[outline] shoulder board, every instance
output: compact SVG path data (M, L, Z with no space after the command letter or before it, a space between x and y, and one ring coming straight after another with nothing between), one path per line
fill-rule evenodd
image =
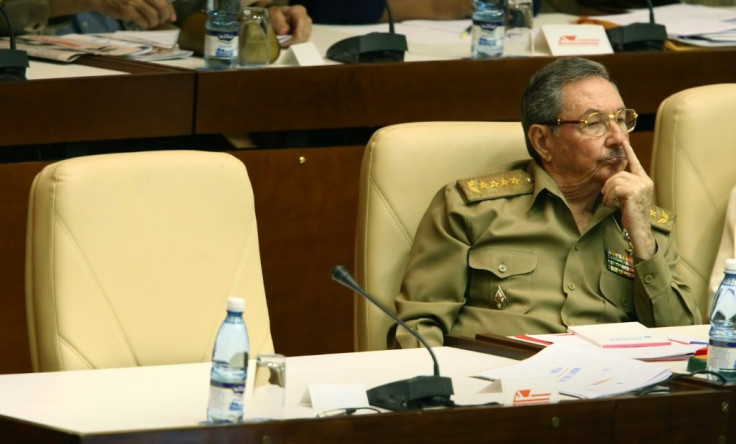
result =
M652 227L656 228L667 233L671 232L674 222L674 214L668 211L656 206L652 205L650 208L649 213L650 220Z
M525 194L530 194L533 190L533 178L524 170L519 169L475 178L457 180L457 184L464 194L467 201L472 202L497 198L515 196Z

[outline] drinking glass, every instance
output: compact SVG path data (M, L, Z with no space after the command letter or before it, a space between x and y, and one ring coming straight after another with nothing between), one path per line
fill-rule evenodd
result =
M239 32L238 59L238 66L242 68L259 67L268 65L270 59L269 34L269 26L268 9L259 7L244 7L241 12L241 18Z

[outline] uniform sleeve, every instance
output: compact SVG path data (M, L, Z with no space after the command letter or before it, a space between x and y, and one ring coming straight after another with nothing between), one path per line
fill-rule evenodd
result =
M444 335L449 331L465 301L465 293L467 285L467 257L469 245L465 227L465 218L456 210L466 206L455 185L451 184L447 186L434 197L418 227L413 244L399 294L396 299L397 312L400 318L416 331L432 346L442 345ZM396 339L402 348L419 347L418 341L403 329L399 328L396 332Z
M674 243L672 233L666 233L653 229L658 249L652 258L635 264L636 272L634 291L635 306L638 320L649 327L658 327L699 324L701 320L701 314L695 303L694 298L689 288L682 280L677 271L679 260L679 254Z
M290 5L298 4L302 5L306 8L309 15L315 24L365 24L378 23L383 13L385 5L383 0L291 0Z
M49 0L5 0L3 4L5 10L12 25L13 30L16 35L42 32L45 28L49 19ZM4 19L0 19L0 35L5 36L10 35Z

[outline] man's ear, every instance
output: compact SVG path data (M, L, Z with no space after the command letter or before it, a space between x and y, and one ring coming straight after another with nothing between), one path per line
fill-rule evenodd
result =
M529 127L528 133L528 137L533 147L542 160L546 162L550 160L551 156L551 152L550 149L552 133L549 127L545 125L534 124Z

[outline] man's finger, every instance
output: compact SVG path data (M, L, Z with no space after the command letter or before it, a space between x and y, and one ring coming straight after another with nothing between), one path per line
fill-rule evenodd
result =
M631 173L637 175L647 175L644 169L635 154L635 153L628 140L625 140L622 145L626 154L628 162L628 168Z

